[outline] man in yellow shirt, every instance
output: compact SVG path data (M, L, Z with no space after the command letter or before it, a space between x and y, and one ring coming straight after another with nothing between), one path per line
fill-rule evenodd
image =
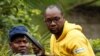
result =
M52 5L48 7L47 6L44 17L46 18L44 19L47 26L51 33L52 33L50 43L50 48L52 55L57 56L95 56L91 46L88 40L81 31L82 31L82 30L81 26L74 24L70 23L65 20L61 11L57 6Z

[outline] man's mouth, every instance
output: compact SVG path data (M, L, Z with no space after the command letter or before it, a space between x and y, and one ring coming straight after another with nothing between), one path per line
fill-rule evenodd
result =
M54 29L49 30L53 33L54 33L58 30Z
M26 49L21 49L18 51L26 51Z
M56 29L52 29L49 31L56 31Z
M27 52L27 50L25 49L20 49L20 53L22 54L26 54Z
M56 28L52 28L54 27L50 28L52 30L56 30Z

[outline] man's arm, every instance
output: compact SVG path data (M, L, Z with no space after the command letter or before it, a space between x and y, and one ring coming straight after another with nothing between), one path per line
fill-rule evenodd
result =
M95 56L93 52L92 48L88 40L82 32L77 30L72 30L74 31L69 32L69 34L68 34L71 39L72 37L71 42L69 47L72 52L74 56Z

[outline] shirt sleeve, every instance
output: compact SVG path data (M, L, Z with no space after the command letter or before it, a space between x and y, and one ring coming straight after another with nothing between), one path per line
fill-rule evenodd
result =
M93 51L89 50L88 44L87 46L88 42L87 44L81 41L78 41L75 45L72 51L74 56L91 56L92 53L91 52Z
M73 38L69 41L71 42L69 45L69 49L70 49L72 54L74 55L72 56L95 56L91 46L88 40L84 35L82 32L76 30L69 33L70 36L68 37Z

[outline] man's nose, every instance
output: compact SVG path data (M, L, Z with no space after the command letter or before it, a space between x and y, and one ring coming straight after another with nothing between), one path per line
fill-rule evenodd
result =
M26 45L23 41L22 43L21 41L20 46L25 46Z
M56 24L53 20L51 23L51 26L55 26Z

